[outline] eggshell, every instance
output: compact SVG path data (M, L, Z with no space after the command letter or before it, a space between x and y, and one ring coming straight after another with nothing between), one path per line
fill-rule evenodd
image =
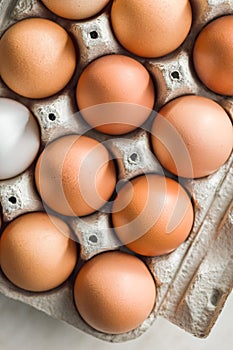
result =
M153 83L149 74L142 64L132 58L121 55L108 55L100 58L94 61L88 66L84 70L79 79L76 92L77 102L83 116L88 123L99 131L108 134L123 134L131 131L137 128L147 119L151 112L155 101L155 93Z
M224 16L217 19L208 24L200 33L194 45L193 58L195 69L201 81L210 89L217 93L230 96L233 96L233 52L232 48L233 42L233 15Z
M53 216L49 216L45 213L37 213L26 214L9 223L5 229L1 237L0 254L0 262L3 272L12 283L21 288L29 291L40 292L49 290L58 286L66 280L74 269L77 259L77 248L75 242L70 239L70 229L63 221L58 218Z
M150 314L155 304L156 290L153 279L146 265L137 257L121 252L108 252L99 255L88 261L79 272L76 279L74 287L74 296L76 305L79 312L82 317L89 325L97 330L105 333L116 334L127 332L137 328Z
M83 0L67 0L63 1L59 0L42 0L42 1L47 8L59 16L69 19L74 20L79 20L88 18L93 16L99 13L109 2L109 0L93 0L89 1Z
M99 142L89 137L76 135L70 135L61 138L48 145L42 153L36 165L35 176L36 184L39 192L44 202L55 211L63 215L72 216L81 216L90 214L101 208L106 203L113 193L116 183L116 172L114 164L107 149Z
M9 88L18 94L30 98L45 98L58 92L65 87L70 80L74 72L76 65L76 55L74 46L71 39L65 30L57 24L49 20L40 18L28 18L13 25L5 32L0 41L0 73L3 80Z
M192 204L188 195L181 185L172 179L154 174L147 174L133 179L122 187L113 205L112 216L113 225L117 235L123 244L136 253L147 256L159 256L170 252L177 248L180 244L186 240L192 228L194 216Z
M14 100L6 98L0 98L0 180L8 179L20 174L28 168L34 160L38 152L40 145L40 134L39 127L36 120L27 107Z
M145 1L137 0L114 0L111 12L111 19L113 30L121 45L131 52L142 57L156 57L163 56L175 50L183 43L189 32L192 20L192 9L188 0L149 0Z
M170 102L161 109L158 116L155 119L152 130L152 145L156 156L163 166L171 172L181 177L198 178L206 176L214 172L226 162L232 151L233 140L232 125L230 119L224 109L218 104L212 100L204 97L191 95L180 97Z

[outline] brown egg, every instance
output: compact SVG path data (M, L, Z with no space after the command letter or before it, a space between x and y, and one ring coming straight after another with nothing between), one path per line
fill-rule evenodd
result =
M63 1L59 0L42 0L42 1L47 8L59 16L69 19L74 20L79 20L88 18L93 16L99 13L109 2L109 0L93 0L89 1L83 0L67 0Z
M30 98L45 98L58 92L65 87L70 80L74 72L76 64L76 55L73 43L66 31L59 25L49 20L40 18L30 18L18 22L9 28L2 37L0 41L0 73L2 78L8 87L20 95Z
M121 252L107 252L94 257L85 264L79 272L77 276L74 288L74 296L77 309L81 316L89 325L97 330L105 333L116 334L127 332L137 328L151 313L155 303L156 293L155 283L146 265L137 257Z
M36 184L39 192L44 202L55 211L63 215L72 216L78 216L89 215L102 207L106 203L113 193L116 183L116 172L114 164L107 149L99 142L89 137L76 135L71 135L60 138L48 145L42 153L36 165L35 176Z
M151 112L154 104L155 94L153 83L149 74L142 64L130 57L119 55L109 55L100 58L94 61L83 71L78 82L76 93L77 102L83 116L88 123L99 131L109 134L123 134L131 131L137 128L147 119Z
M152 145L156 156L163 166L171 172L182 177L197 178L206 176L214 172L222 165L226 162L232 151L233 140L232 125L230 119L227 114L221 106L215 102L207 98L199 96L184 96L171 101L160 110L159 114L155 119L152 130Z
M137 0L114 0L111 12L111 19L114 32L121 45L131 52L142 57L156 57L163 56L175 50L183 43L189 32L192 20L192 9L188 0L149 0L145 1Z
M136 253L147 256L159 256L170 252L177 248L188 236L192 227L194 214L192 204L186 191L174 180L161 176L153 174L148 174L133 179L122 187L113 205L112 221L117 235L123 244Z
M232 48L233 42L233 14L228 16L220 17L209 24L201 31L195 43L193 54L194 65L197 73L201 81L210 89L217 93L230 96L233 95L233 52Z
M21 288L29 291L40 292L49 290L58 286L66 280L74 269L77 259L77 248L75 242L70 239L70 229L63 221L58 218L53 216L48 216L46 213L39 212L26 214L16 219L9 224L4 231L1 238L0 255L0 261L3 272L12 283Z

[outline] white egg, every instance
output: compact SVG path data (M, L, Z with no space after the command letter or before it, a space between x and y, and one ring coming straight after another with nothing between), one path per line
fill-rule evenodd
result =
M37 122L28 108L20 103L8 98L0 98L0 180L3 180L17 176L24 171L31 165L37 154L40 146L40 131Z

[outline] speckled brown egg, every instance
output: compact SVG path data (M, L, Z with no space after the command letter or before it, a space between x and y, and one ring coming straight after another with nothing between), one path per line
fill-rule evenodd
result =
M91 126L104 133L111 134L123 134L132 131L145 122L152 110L155 99L155 92L153 82L148 72L144 66L133 58L121 55L108 55L97 59L87 66L82 73L78 82L76 93L77 103L83 117Z
M163 56L175 50L183 43L189 32L192 20L192 9L188 0L149 0L145 1L137 0L114 0L111 12L111 19L113 30L120 44L129 51L141 57L156 57Z
M93 0L89 1L83 0L67 0L63 1L59 0L42 0L42 1L47 8L59 16L69 19L74 20L80 20L88 18L93 16L99 13L109 2L109 0Z
M136 253L147 256L158 256L169 253L177 248L182 243L186 240L192 228L194 216L192 204L188 195L181 185L172 179L154 174L146 174L133 179L125 184L120 190L113 205L112 216L113 225L117 235L123 244Z
M107 203L113 192L116 184L116 171L114 163L108 151L103 144L89 137L77 135L69 135L58 139L47 146L40 156L36 166L35 175L36 184L39 192L44 202L55 211L63 215L72 216L81 216L88 215L98 210Z
M1 237L0 254L0 262L2 270L7 277L12 283L21 288L30 291L39 292L46 291L59 286L67 279L72 272L75 266L78 257L76 244L71 238L71 233L69 228L63 221L58 218L53 216L48 216L46 213L38 212L26 214L10 222L3 232Z
M226 112L219 104L212 100L201 96L188 95L177 98L170 102L161 109L154 122L152 130L152 145L156 156L162 165L171 172L181 177L198 178L210 175L226 162L232 152L233 138L232 124L230 119Z
M4 34L0 41L0 75L8 87L18 94L30 98L44 98L52 95L58 92L65 87L70 80L75 70L76 64L76 54L73 42L65 30L59 25L50 20L39 18L30 18L18 22L10 27Z
M233 43L233 15L224 16L214 20L205 27L200 33L195 42L193 54L193 58L195 69L201 81L210 89L219 94L231 96L233 95L233 49L232 51Z
M81 316L90 326L99 331L111 334L118 334L130 331L140 326L151 313L156 301L156 288L153 278L145 264L137 257L117 251L104 253L94 257L85 264L79 272L76 279L74 289L74 296L77 309Z

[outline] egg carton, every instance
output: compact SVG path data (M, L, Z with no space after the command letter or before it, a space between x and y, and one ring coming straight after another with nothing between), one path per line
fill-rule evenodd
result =
M140 327L128 333L117 335L104 334L88 326L81 318L75 308L73 298L73 284L76 272L61 286L51 291L42 293L32 293L21 290L9 282L0 271L0 292L13 299L21 301L58 319L65 321L83 331L103 340L111 342L121 342L134 339L146 331L154 322L157 317L163 317L198 337L206 337L210 332L233 286L233 153L228 161L214 174L202 179L192 180L179 180L192 194L195 216L193 228L187 240L175 251L167 255L154 258L143 258L155 279L157 287L157 301L153 311ZM150 126L151 120L142 128L120 138L103 135L89 129L79 114L75 103L74 90L80 73L89 62L103 55L115 53L129 55L117 42L112 32L109 16L110 5L99 15L87 21L70 21L57 17L47 10L39 0L0 0L0 35L13 23L29 17L42 17L54 20L67 30L79 48L79 61L75 75L69 84L61 93L43 100L31 100L21 97L10 91L0 79L0 96L12 98L23 103L33 112L41 128L41 150L48 143L60 136L72 133L86 134L102 142L106 142L118 165L119 181L129 179L141 174L152 172L160 173L165 172L150 151L150 142L147 130ZM188 94L196 94L212 98L225 108L232 119L233 115L233 99L215 94L202 85L196 76L192 64L191 53L196 36L205 25L215 18L227 14L233 14L233 0L192 0L193 20L191 31L182 46L166 57L155 59L145 59L136 57L149 71L156 84L157 95L156 110L175 97ZM80 256L84 261L103 251L118 249L120 245L111 227L108 209L83 218L72 218L68 221L80 243ZM24 213L43 210L44 206L35 188L34 179L34 165L20 176L6 181L0 181L0 200L5 224Z

